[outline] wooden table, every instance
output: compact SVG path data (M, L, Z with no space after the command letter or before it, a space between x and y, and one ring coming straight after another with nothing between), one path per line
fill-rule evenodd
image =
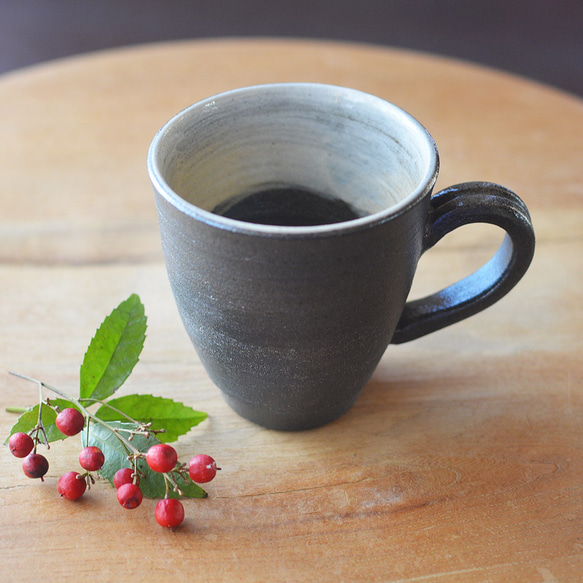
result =
M94 574L93 581L120 581L132 574L150 581L371 581L524 582L580 581L583 573L583 312L581 308L583 208L583 102L552 89L483 68L421 54L348 44L258 40L223 40L138 47L63 60L5 76L0 82L0 369L21 371L74 394L85 347L104 315L134 291L142 297L150 321L141 361L122 391L167 395L210 413L210 418L176 444L182 459L202 450L216 457L224 470L209 487L209 499L186 501L187 521L173 532L155 524L151 499L131 513L121 509L109 484L100 481L79 503L59 499L54 485L62 472L77 468L77 440L56 443L48 454L52 466L44 484L24 478L17 460L1 447L0 484L1 581L68 581ZM395 102L424 122L440 146L442 169L438 187L473 179L497 181L521 194L531 209L539 242L531 271L509 296L482 314L411 344L390 348L353 409L339 421L318 430L293 435L258 428L230 411L206 376L179 321L163 265L153 198L145 167L146 150L156 130L178 110L206 96L238 86L277 81L317 81L355 87ZM497 247L499 231L469 227L454 233L422 259L414 293L429 292L478 266ZM2 372L0 379L0 422L3 439L15 419L4 406L35 404L36 387Z

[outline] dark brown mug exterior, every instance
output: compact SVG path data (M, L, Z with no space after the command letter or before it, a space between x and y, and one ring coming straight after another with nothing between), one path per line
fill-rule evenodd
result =
M419 194L395 211L339 224L339 228L254 230L245 222L220 220L210 212L199 212L152 176L167 273L181 318L206 370L230 406L243 417L270 429L294 431L314 428L335 420L349 410L373 373L389 344L409 341L466 318L491 305L511 290L526 272L534 254L535 237L528 210L518 196L500 185L478 182L461 184L431 195L438 169L437 156L434 171ZM446 234L463 225L477 222L493 223L506 231L506 238L493 258L475 273L441 291L420 300L406 302L420 256Z
M534 235L527 209L517 196L498 185L474 183L451 188L431 198L429 193L404 212L378 224L319 236L292 237L272 235L254 236L193 219L157 192L156 199L167 270L181 318L206 370L232 408L247 419L265 427L282 430L301 430L317 427L338 418L350 408L376 368L389 343L408 341L470 316L497 301L515 285L527 269L534 251ZM509 233L496 256L479 272L428 298L405 304L420 255L446 233L468 222L489 222L502 227Z

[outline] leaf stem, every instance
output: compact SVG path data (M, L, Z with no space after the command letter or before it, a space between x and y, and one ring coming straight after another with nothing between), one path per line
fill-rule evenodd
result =
M10 406L5 408L5 411L9 413L21 414L26 412L30 409L22 407L10 407Z
M132 418L124 412L104 401L98 399L90 398L84 398L80 401L86 402L90 401L90 402L99 404L107 407L113 411L124 417L129 421L133 423L139 424L140 422Z

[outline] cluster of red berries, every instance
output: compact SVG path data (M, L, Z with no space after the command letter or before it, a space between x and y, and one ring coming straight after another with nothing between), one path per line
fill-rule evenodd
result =
M30 435L22 432L17 432L10 437L8 445L11 452L15 457L24 458L22 466L26 477L43 479L49 468L49 464L47 459L43 455L36 453L36 443ZM77 410L73 408L68 408L60 411L56 418L56 426L64 435L71 436L78 434L84 428L85 420L82 414ZM103 466L103 462L99 467Z
M114 485L117 489L117 499L124 508L133 509L139 506L142 500L142 493L139 487L140 479L139 475L133 468L122 468L115 473L114 480ZM163 474L168 474L176 470L179 465L177 451L170 445L161 443L150 447L146 454L146 462L151 470ZM185 516L183 504L177 498L164 498L157 502L155 510L155 519L161 526L173 528L181 524ZM208 455L198 454L191 459L188 468L188 473L192 481L199 484L210 482L215 476L218 469L215 460Z
M94 481L89 472L100 470L106 460L103 453L98 447L92 446L87 446L79 453L79 464L87 471L83 474L73 471L68 472L61 476L58 481L57 486L58 493L63 497L70 500L77 500L83 495L89 483Z
M101 469L105 462L104 454L97 446L87 446L79 453L79 463L85 471L82 475L74 471L67 472L58 479L57 488L60 495L68 500L77 500L84 494L89 484L95 482L90 473ZM12 434L8 444L11 452L15 457L24 458L22 467L26 477L43 479L49 468L48 461L43 455L36 453L36 443L29 434L20 432ZM121 506L127 509L135 509L141 504L143 496L140 487L140 476L136 469L127 467L117 471L113 480L117 493L117 499ZM145 456L146 461L150 469L158 473L167 474L186 466L179 466L177 452L172 446L163 443L151 446ZM158 501L155 510L155 519L161 526L173 528L181 524L184 518L184 507L177 498L165 498ZM188 473L192 481L199 484L210 482L215 476L218 469L215 460L207 455L201 454L192 458L188 466ZM77 409L68 408L59 412L56 419L56 426L64 435L73 436L81 432L85 423L85 418Z

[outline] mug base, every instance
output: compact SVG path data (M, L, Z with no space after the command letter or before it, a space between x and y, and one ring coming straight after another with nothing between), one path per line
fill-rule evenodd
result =
M355 401L339 406L331 407L317 411L275 411L258 403L248 403L222 391L221 392L223 397L227 404L240 416L256 424L269 429L293 432L314 429L325 425L337 419L346 413L353 405Z

